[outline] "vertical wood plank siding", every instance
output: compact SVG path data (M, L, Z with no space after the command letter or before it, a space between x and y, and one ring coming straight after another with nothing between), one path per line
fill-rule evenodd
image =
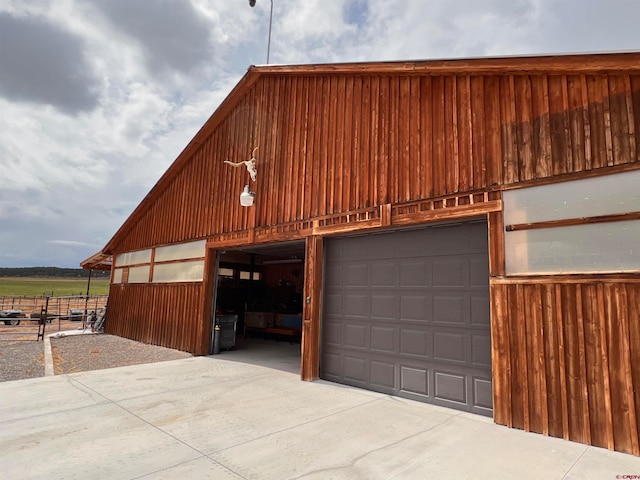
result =
M400 67L396 70L317 68L296 75L296 69L257 67L245 79L193 141L107 246L110 254L246 231L380 206L380 214L398 210L396 204L474 192L492 200L500 198L502 190L526 182L576 178L583 174L631 169L640 159L640 74L612 58L609 69L589 66L588 60L567 58L562 67L515 70L504 63L487 63L486 70L461 68L449 71L444 67ZM637 275L626 278L594 277L504 279L504 233L502 211L489 213L494 419L505 425L640 455L638 440L640 409L640 283ZM109 309L118 313L105 322L108 333L191 352L206 353L210 323L213 256L209 251L205 282L170 285L112 285ZM310 380L317 375L320 308L322 237L307 238L306 292L316 299L312 307L305 307L303 377ZM257 182L251 182L245 168L233 168L222 162L247 160L257 146ZM241 208L238 197L246 183L256 194L254 208ZM259 241L270 241L269 233Z
M109 311L117 312L117 315L110 315L105 323L105 331L108 333L147 343L190 352L202 352L197 333L201 329L202 319L202 285L197 283L173 284L167 285L145 284L111 285L108 307Z
M492 317L494 349L494 418L497 423L597 446L639 455L638 434L640 427L640 317L640 282L607 282L599 281L530 283L513 281L509 283L492 282Z
M117 251L129 251L154 245L184 241L247 228L248 211L239 205L238 196L247 182L256 193L256 226L267 226L378 205L432 197L636 162L639 154L634 132L640 127L640 80L637 75L523 75L479 76L459 75L419 77L386 75L372 76L266 76L257 82L163 190L117 246ZM239 161L248 159L254 146L258 146L258 182L251 183L244 168L233 168L223 163L227 159Z

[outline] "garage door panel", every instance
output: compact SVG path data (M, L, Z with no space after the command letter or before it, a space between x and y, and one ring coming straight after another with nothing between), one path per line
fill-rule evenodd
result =
M450 401L465 405L467 404L467 376L464 374L451 372L443 370L434 370L434 397L441 400Z
M371 360L370 365L370 383L379 390L391 391L397 388L396 385L396 367L394 363L377 360Z
M342 359L342 355L338 354L328 353L323 354L323 377L335 381L339 381L342 377L343 372Z
M400 287L426 287L431 285L431 276L432 264L430 261L423 258L411 258L413 259L402 260L400 264Z
M467 313L466 297L462 294L454 295L443 295L439 294L433 296L433 322L441 324L466 324L468 316Z
M465 354L467 350L465 347L465 332L450 332L436 331L433 335L433 359L442 362L452 362L463 363L466 361Z
M466 258L447 257L443 258L433 259L433 287L463 287L468 286L469 280L468 269L469 271L468 261Z
M491 368L491 340L489 335L485 334L471 334L471 360L472 366L479 368L486 367Z
M373 292L372 290L371 297L371 317L376 319L385 320L393 320L398 318L398 297L394 294L388 294Z
M384 262L372 262L370 272L371 270L370 287L393 287L397 286L398 280L398 266L396 262L386 261Z
M488 239L487 238L488 234L487 229L487 224L483 221L479 221L475 222L470 222L466 223L467 234L466 232L467 248L471 251L477 252L486 255Z
M492 401L488 255L486 222L472 223L461 222L454 225L327 240L323 330L321 376L329 380L467 411L491 415Z
M363 259L368 257L368 251L366 238L363 237L364 242L337 242L340 246L339 258L347 260Z
M342 260L344 257L342 252L345 242L337 241L327 242L324 246L325 254L329 257L335 260Z
M490 326L490 302L486 295L481 296L474 294L470 297L471 309L470 313L471 317L471 325L478 326L489 328Z
M368 259L369 258L384 260L390 258L397 258L398 252L397 243L397 239L393 234L385 233L380 234L368 235L365 240L365 247L361 250L366 250Z
M338 316L342 314L342 295L340 294L326 293L325 298L326 298L325 305L325 313L327 316L334 315Z
M335 346L339 346L343 344L342 337L342 331L343 325L342 321L332 321L328 319L323 322L323 342L328 345Z
M416 394L428 397L429 395L429 373L427 369L408 366L400 366L401 384L401 391L408 393Z
M344 265L342 274L343 278L341 286L345 287L368 287L369 276L368 265L365 263L349 263Z
M342 286L343 282L343 269L342 265L327 265L325 269L325 274L326 284L334 287L335 288Z
M366 375L367 369L367 359L359 356L344 355L343 360L344 379L357 383L365 383L365 380L368 380Z
M431 315L432 307L431 296L422 293L421 295L413 294L401 295L400 300L400 313L399 317L401 321L412 320L418 322L430 323L431 319Z
M397 353L396 340L396 328L384 326L375 326L371 326L371 349L380 353L392 354Z
M368 318L370 315L368 295L363 293L344 293L341 297L341 309L344 315L348 317L355 317Z
M403 234L402 238L398 238L394 233L386 233L391 237L393 237L395 246L395 258L401 259L416 258L424 258L424 252L428 242L429 241L425 233L424 229L418 229L414 230L409 230L402 232Z
M343 344L345 347L358 348L368 348L367 333L367 326L362 324L354 324L348 323L344 325L343 332Z
M430 332L421 329L407 328L400 328L400 348L399 353L403 355L427 357L430 356L429 346L430 342Z
M468 228L468 224L464 223L454 225L447 225L435 226L425 231L426 238L429 249L433 255L445 255L467 253L469 249Z
M472 379L473 383L473 406L490 412L492 408L492 385L490 379L473 377Z
M486 284L489 277L489 266L485 255L479 254L474 256L469 259L469 285L472 286L484 287Z

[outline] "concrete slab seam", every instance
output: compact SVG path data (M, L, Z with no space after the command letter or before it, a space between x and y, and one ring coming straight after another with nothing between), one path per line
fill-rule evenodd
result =
M193 386L188 386L179 388L163 390L162 392L151 391L150 393L141 394L114 399L107 396L107 394L99 392L83 382L83 378L87 372L73 372L75 373L63 374L88 389L105 398L110 402L116 403L120 401L127 401L146 398L147 397L153 397L161 394L174 393L190 390L194 388ZM114 367L100 370L103 372L107 372L110 370L129 368L130 366L124 367ZM210 383L203 383L197 387L204 386L214 385L215 381Z
M71 379L97 395L103 398L108 402L116 406L130 415L138 419L152 428L173 439L189 448L200 455L198 458L206 457L225 468L230 470L226 465L221 464L193 446L150 422L143 418L121 405L116 401L110 399L103 394L86 385L74 378L68 377ZM193 458L180 463L184 463L195 460L197 458Z
M121 405L117 401L109 400L112 404L116 406L156 430L172 438L176 441L182 444L191 449L197 453L202 457L208 457L205 453L181 439L161 428L157 426ZM104 397L105 396L91 389L95 393Z
M589 449L590 448L594 448L587 445L586 445L582 452L567 470L562 477L563 480L567 478L567 477L570 473L580 461L585 454Z
M342 410L336 411L329 414L287 427L280 430L275 430L266 434L232 445L213 451L209 452L206 456L214 460L210 455L218 454L227 450L231 449L260 440L291 430L299 428L299 427L309 425L314 423L351 410L382 400L384 398L377 398L370 401L346 408Z

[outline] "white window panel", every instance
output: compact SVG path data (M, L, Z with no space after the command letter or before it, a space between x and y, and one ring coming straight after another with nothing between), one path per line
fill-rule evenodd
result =
M254 271L252 275L250 271L241 270L243 271L240 271L240 277L238 277L242 280L252 280L256 281L260 280L260 272L256 272Z
M541 274L600 273L631 272L640 271L640 221L624 221L620 222L604 223L509 232L505 234L505 247L506 271L508 275Z
M204 270L204 260L196 260L198 261L179 262L164 264L157 264L154 266L153 279L154 284L155 283L190 282L203 280Z
M543 228L521 229L505 232L505 265L507 275L640 272L640 220L626 220L603 223L591 223ZM640 212L640 170L560 183L507 191L503 192L504 220L505 226L550 221L575 219Z
M198 241L166 246L156 248L154 260L156 262L160 262L185 259L202 258L205 256L206 246L206 240L200 240Z
M218 275L224 277L233 277L234 275L234 269L230 268L221 267L220 269L219 267Z
M121 268L116 268L115 270L114 268L113 278L113 282L111 283L118 284L122 283L122 277L123 269Z
M115 266L124 266L137 264L150 263L151 261L151 249L142 250L120 254L115 257Z
M624 213L640 211L640 170L634 171L534 187L510 190L503 192L504 214L505 225L546 221Z
M150 265L143 265L145 266L129 267L128 283L148 283L149 279Z

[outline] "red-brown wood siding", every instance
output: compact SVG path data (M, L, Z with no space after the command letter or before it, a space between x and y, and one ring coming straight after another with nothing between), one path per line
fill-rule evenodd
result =
M639 153L635 133L640 122L640 79L632 74L584 75L423 76L266 76L257 82L183 167L117 245L117 251L127 251L248 228L249 210L240 206L238 196L246 183L256 192L256 226L274 225L367 207L439 196L637 162ZM258 145L258 181L251 183L244 167L234 168L222 163L227 159L234 161L246 160Z
M606 448L639 455L638 434L640 427L640 313L640 282L613 279L608 282L600 280L564 281L492 281L492 331L494 346L494 418L497 423Z
M312 307L305 307L302 376L307 380L317 377L321 273L321 224L335 232L366 228L408 225L475 213L489 215L494 416L498 423L639 455L638 438L640 411L640 288L637 275L622 279L606 275L554 278L504 279L504 232L498 198L502 189L637 168L640 157L640 80L637 57L614 56L597 58L568 57L555 60L513 60L521 66L512 68L503 60L480 62L433 62L423 70L410 63L377 70L375 65L299 69L283 67L248 74L158 184L108 245L109 254L206 237L214 248L233 245L238 238L250 243L260 229L260 242L307 237L310 264L305 265L305 292L313 296ZM108 332L160 345L203 353L210 320L202 285L211 290L211 277L203 283L184 285L113 285L108 308L115 313L107 322ZM247 160L257 145L258 180L252 184L244 167L234 169L222 162ZM242 208L237 198L246 183L257 193L254 208ZM351 227L349 217L365 220Z
M194 353L202 353L197 332L202 330L202 287L200 283L165 285L143 284L111 285L108 306L109 313L105 325L105 332L147 343Z

